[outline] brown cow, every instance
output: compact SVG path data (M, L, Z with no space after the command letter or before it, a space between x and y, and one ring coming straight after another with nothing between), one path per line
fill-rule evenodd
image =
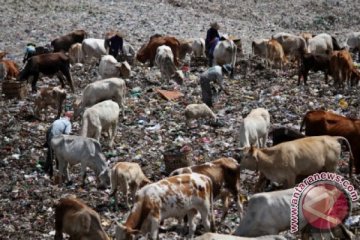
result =
M81 201L75 198L68 197L60 199L58 204L56 204L55 209L55 240L63 240L63 232L70 235L70 239L97 240L109 240L109 239L106 233L102 228L100 218L97 212L96 212Z
M303 131L305 125L305 134L308 136L331 135L332 136L343 136L349 141L354 158L354 163L356 171L356 175L360 173L360 119L354 119L345 117L331 112L320 110L316 110L307 112L301 124L300 131Z
M54 39L51 43L52 48L53 46L54 52L58 52L62 51L67 52L73 44L78 43L82 43L82 41L86 38L87 34L84 30L76 30L66 35Z
M330 59L330 64L331 74L334 79L334 85L336 85L340 87L344 87L346 81L349 87L351 84L351 75L353 67L353 63L352 58L350 54L347 50L342 50L340 51L334 51Z
M36 83L39 77L40 72L41 73L47 76L52 76L56 74L59 79L61 83L62 88L66 87L64 81L64 75L71 88L72 92L74 92L74 88L72 79L70 73L70 58L62 52L57 53L51 53L34 56L28 60L25 66L18 76L18 80L21 81L27 80L31 76L33 76L32 87L32 91L36 93Z
M309 71L311 70L315 72L319 71L323 71L325 74L325 80L326 84L328 82L328 78L330 63L330 56L325 54L305 53L302 57L301 65L299 67L298 81L298 85L300 85L300 81L302 76L304 80L304 85L307 85L307 79Z
M62 110L63 102L65 101L66 97L66 93L65 89L61 89L58 87L50 87L46 88L42 88L36 97L35 102L35 108L34 110L35 116L39 118L41 110L46 108L50 105L53 109L57 109L58 111L56 119L60 117Z
M274 66L280 66L281 71L283 67L283 64L287 62L286 57L285 59L284 51L282 46L278 41L274 39L270 39L267 44L267 47L266 56L269 66L271 61L272 63L273 61Z
M3 65L4 73L0 74L4 76L0 77L6 79L16 78L19 74L19 68L17 64L13 61L9 60L0 60L0 64L2 64Z
M178 59L180 48L180 43L175 37L167 36L159 36L155 35L157 36L152 36L147 44L143 45L138 52L136 56L136 59L141 62L144 63L148 60L150 61L150 66L151 68L154 64L157 48L162 45L166 45L170 47L174 55L174 62L177 67L178 65Z

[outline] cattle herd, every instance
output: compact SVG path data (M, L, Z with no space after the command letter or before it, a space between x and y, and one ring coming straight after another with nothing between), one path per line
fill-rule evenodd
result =
M71 75L72 66L78 64L89 65L95 58L102 79L87 85L73 103L74 119L82 117L80 136L64 135L52 138L51 143L59 172L59 185L69 181L68 166L80 163L83 182L85 186L87 167L93 170L99 181L99 189L111 187L110 198L114 197L117 208L117 193L118 187L130 212L124 224L116 223L115 238L119 240L132 239L141 235L156 240L164 220L168 218L176 218L179 224L188 225L187 237L194 238L199 214L204 234L195 239L286 239L278 233L290 228L290 203L294 186L308 176L321 172L337 172L342 151L349 151L348 174L351 180L354 171L360 175L360 120L348 118L331 112L319 110L309 111L304 116L300 131L283 127L273 129L269 111L263 108L255 108L240 122L238 150L233 153L233 158L221 156L210 162L178 169L170 173L168 177L152 183L137 163L119 162L110 169L100 143L101 133L106 131L109 149L113 147L118 125L125 116L127 88L125 79L131 77L131 65L149 62L151 67L155 64L160 70L162 80L167 84L186 84L183 71L179 70L185 63L186 55L196 59L206 57L204 39L183 39L155 34L136 53L130 43L124 42L122 54L118 59L108 54L106 39L87 38L85 30L77 30L51 41L51 46L27 46L31 49L24 57L24 67L20 70L15 62L4 59L6 53L0 53L0 76L6 79L16 78L19 82L31 79L32 92L37 93L34 105L34 114L40 118L40 112L48 106L57 109L57 119L61 116L66 95L65 79L73 94L76 88ZM324 71L326 83L330 75L336 87L350 87L359 85L360 75L354 64L349 50L360 50L360 33L351 35L342 49L335 38L326 33L315 35L305 33L298 35L286 33L276 33L268 39L257 39L252 42L252 54L262 57L270 67L284 68L296 66L298 71L298 84L307 84L309 71ZM63 239L63 233L69 234L71 239L110 239L101 224L99 214L77 198L67 197L59 200L55 209L55 239ZM213 65L232 65L231 77L236 74L236 58L242 51L241 41L226 36L215 48ZM236 205L240 224L231 235L216 234L217 225L214 213L214 201L221 198L223 207L221 220L225 219L228 213L230 194ZM207 103L190 103L183 111L187 129L191 127L193 121L208 117L214 122L218 121L217 116ZM254 189L257 193L250 197L245 212L240 191L241 184L240 172L244 169L260 172L259 181ZM42 88L37 92L37 84L40 74L47 76L57 75L62 87ZM263 193L266 180L278 183L284 190ZM350 238L352 233L345 229L340 238ZM266 146L270 134L274 146ZM304 229L306 224L300 225Z

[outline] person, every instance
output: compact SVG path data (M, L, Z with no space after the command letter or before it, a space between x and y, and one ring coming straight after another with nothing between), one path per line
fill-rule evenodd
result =
M47 131L46 136L46 142L43 146L47 147L47 156L46 161L43 168L45 172L49 173L50 177L54 176L53 175L52 158L51 139L54 137L64 134L70 134L72 130L72 125L70 121L73 115L73 112L69 111L67 111L62 118L55 120Z
M225 93L227 93L224 88L223 85L223 75L225 74L230 75L232 71L232 66L228 64L226 64L222 66L215 65L217 66L211 67L200 75L200 82L202 94L202 101L211 108L213 105L213 101L214 103L217 99L218 95L223 89Z
M106 51L116 59L119 55L119 54L123 52L123 39L122 35L118 32L110 32L106 34L105 39L105 47Z
M207 31L207 33L205 41L205 46L206 54L208 58L210 67L212 66L213 58L213 52L216 46L220 39L220 36L218 30L220 29L220 25L216 22L214 22L210 24L210 28Z

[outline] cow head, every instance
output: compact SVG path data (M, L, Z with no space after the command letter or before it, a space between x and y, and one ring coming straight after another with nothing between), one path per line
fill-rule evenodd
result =
M241 162L240 164L242 168L244 168L255 171L256 170L258 170L258 161L256 153L256 148L252 146L249 148L247 147L243 149Z
M178 70L174 72L175 73L171 76L172 80L173 78L177 84L182 85L184 81L184 77L185 78L183 71L182 73L182 70Z
M104 169L99 175L100 185L100 187L106 187L110 186L110 172L108 168Z
M139 231L137 230L130 229L125 226L121 224L117 224L116 226L115 235L115 239L118 240L135 240L135 235L139 233Z
M76 42L81 43L87 36L87 35L86 31L82 30L76 30L70 34L72 35L72 36Z

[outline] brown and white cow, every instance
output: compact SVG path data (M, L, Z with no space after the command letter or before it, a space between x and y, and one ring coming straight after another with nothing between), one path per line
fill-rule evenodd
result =
M174 62L177 67L178 65L178 59L180 48L180 43L175 37L169 36L158 36L156 35L151 37L148 43L143 45L137 53L136 58L140 62L144 63L149 60L150 62L150 68L154 65L157 48L162 45L165 45L170 47L174 56Z
M335 172L340 158L341 149L341 145L337 140L343 140L348 146L351 149L348 141L343 137L318 136L314 137L308 137L282 143L269 148L261 149L254 147L248 148L244 151L244 155L240 165L247 169L260 171L269 180L280 183L284 183L288 187L292 187L295 185L297 177L303 177L323 171L331 172ZM352 154L350 152L349 169L351 169L353 160Z
M360 174L360 119L349 118L327 111L317 110L307 112L302 121L300 131L301 132L305 129L305 134L308 136L329 135L334 136L343 136L349 141L354 158L354 163L356 170L356 174Z
M285 56L290 60L294 58L299 61L302 55L307 52L307 45L305 39L300 36L299 36L292 34L281 32L272 36L272 39L274 39L278 41L282 46L284 51Z
M209 177L212 181L213 187L213 195L215 199L222 197L223 203L223 211L222 220L224 220L227 214L229 206L228 193L231 193L233 196L238 209L239 216L241 217L243 212L243 208L240 199L240 167L236 160L232 158L221 158L211 162L203 164L190 167L185 167L176 170L169 174L172 176L188 173L193 173L193 172L205 175Z
M267 46L269 39L255 39L252 43L252 53L253 55L260 56L262 58L266 58L267 54Z
M189 226L189 238L193 236L196 226L194 222L194 217L198 211L201 215L202 223L205 227L205 231L215 231L213 212L213 197L212 182L210 178L204 175L193 173L173 176L145 186L137 192L135 197L136 201L124 225L118 224L116 228L116 240L122 240L133 239L134 235L140 233L145 234L150 234L150 239L157 239L160 222L165 219L172 217L182 219L187 215Z
M281 71L283 68L283 66L287 61L284 54L284 51L281 44L276 40L274 39L270 39L267 44L266 58L268 62L268 64L269 66L271 61L275 67L276 66L280 67Z
M330 64L331 74L334 79L334 85L336 85L340 87L344 87L345 83L347 83L349 88L351 84L351 75L354 67L353 64L352 58L350 54L347 50L342 50L340 51L334 51L331 56L330 60Z
M66 35L54 39L51 43L52 48L53 46L54 52L58 52L62 51L67 52L73 44L78 43L82 43L82 41L86 38L87 34L84 30L76 30Z
M48 87L46 88L41 88L35 99L35 104L34 112L36 117L40 118L40 114L41 110L46 109L50 105L53 109L57 109L57 114L56 118L58 119L62 113L62 109L63 103L66 99L66 90L58 87Z
M96 240L109 240L109 238L104 230L101 225L101 221L99 216L97 212L96 212L81 201L75 198L67 197L59 200L55 207L55 240L63 240L63 232L69 234L71 239Z
M19 68L17 64L14 61L10 60L0 60L0 65L2 65L2 70L0 74L0 79L6 79L17 78L19 74Z

